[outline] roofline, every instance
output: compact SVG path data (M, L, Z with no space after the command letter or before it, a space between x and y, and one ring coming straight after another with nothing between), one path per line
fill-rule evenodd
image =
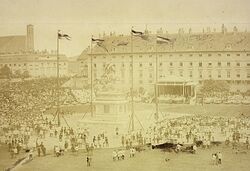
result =
M112 52L108 54L106 53L87 53L86 55L90 56L93 55L108 55L123 54L152 54L159 53L157 54L164 53L219 53L217 52L222 53L229 53L236 52L237 53L242 52L240 53L245 52L250 52L250 50L221 50L215 51L217 50L209 51L198 51L192 50L194 51L160 51L154 52L156 51L148 52L132 52L134 53L130 52L118 52L112 53Z

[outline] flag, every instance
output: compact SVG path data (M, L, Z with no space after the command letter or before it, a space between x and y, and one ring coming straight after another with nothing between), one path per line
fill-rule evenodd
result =
M58 33L58 39L66 38L67 40L71 40L71 37L70 36L66 34Z
M92 38L91 40L92 42L97 44L98 46L102 48L107 52L109 52L105 45L102 43L104 43L104 39L98 39Z
M119 46L124 46L128 45L128 42L120 42L116 45Z
M159 44L167 43L171 43L173 41L170 39L165 37L157 36L157 38L156 42Z
M99 43L104 42L104 40L102 39L98 39L92 38L92 42Z
M131 31L131 32L133 36L142 36L143 34L143 32L133 30L132 28Z
M131 31L131 32L133 36L137 36L145 40L148 40L148 35L147 35L142 32L133 30L132 28Z

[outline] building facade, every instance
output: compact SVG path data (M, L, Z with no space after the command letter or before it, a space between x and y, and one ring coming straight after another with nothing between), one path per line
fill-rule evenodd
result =
M17 75L17 73L21 74L26 72L32 77L57 77L57 54L53 51L50 53L45 50L40 52L34 50L34 29L33 25L27 25L26 31L26 35L17 35L0 37L0 68L7 66L11 69L12 73ZM59 76L69 76L68 69L68 60L65 55L59 54Z
M139 37L132 37L133 45L131 46L131 36L116 36L112 35L103 37L104 41L103 45L108 49L108 53L102 48L98 46L93 47L91 55L89 49L84 51L79 58L81 74L90 78L91 72L91 62L90 58L92 55L93 80L100 79L104 72L107 65L112 65L115 71L117 82L117 86L124 89L130 89L132 82L132 56L133 62L134 88L138 88L142 87L152 91L156 81L156 75L158 75L158 80L174 76L190 80L201 84L205 80L223 80L229 83L231 91L238 91L245 92L250 89L250 34L247 32L238 32L236 28L234 31L229 33L224 31L217 33L195 33L197 34L179 32L178 34L163 34L162 31L157 33L172 40L172 43L160 44L156 44L156 35L150 34L147 30L143 33L148 36L148 40L143 40ZM156 74L156 68L158 68L158 74Z
M5 65L9 67L14 75L16 73L21 73L28 72L29 76L34 77L56 77L57 75L57 55L55 54L43 53L23 53L21 54L8 54L0 55L0 68L4 67ZM60 55L59 60L59 75L62 76L68 76L68 63L67 59L65 55Z

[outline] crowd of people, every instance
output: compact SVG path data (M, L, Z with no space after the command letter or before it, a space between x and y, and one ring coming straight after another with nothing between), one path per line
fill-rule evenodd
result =
M87 150L87 164L90 166L94 149L101 148L108 148L113 140L108 133L104 131L92 133L88 128L76 127L72 128L68 126L57 127L54 121L47 118L44 114L45 110L52 108L56 105L56 80L52 79L40 79L38 80L30 80L18 82L8 82L3 84L0 89L0 142L7 144L11 158L16 158L23 150L28 152L29 159L36 152L38 157L46 156L49 150L53 150L55 156L60 157L69 151L73 152L77 152L81 149ZM192 152L196 153L197 146L201 145L205 148L209 148L213 144L225 143L227 145L231 144L233 150L237 151L243 143L248 150L249 146L250 126L250 119L244 116L236 117L223 117L195 115L184 115L186 116L170 119L164 119L151 126L147 129L136 132L131 132L127 134L118 133L117 129L113 135L122 139L116 146L123 149L113 151L113 160L125 159L124 150L130 150L130 157L135 157L135 151L141 151L145 146L165 143L167 142L177 144L176 152L181 151L182 146L180 144L192 144ZM81 93L75 92L65 88L60 88L60 105L77 102L79 98L73 95L76 93L81 97ZM212 158L215 158L216 164L221 164L222 153L212 154ZM61 86L67 79L60 79ZM48 142L53 145L50 147L44 142ZM83 93L87 96L89 93ZM196 142L202 142L199 144Z
M156 125L149 128L145 135L146 141L155 144L165 142L171 142L184 144L188 144L193 143L198 141L202 141L204 145L209 145L213 142L223 142L240 143L247 142L248 138L250 135L250 122L249 118L243 116L241 117L225 117L207 116L197 115L195 116L183 116L183 117L164 120L160 122Z

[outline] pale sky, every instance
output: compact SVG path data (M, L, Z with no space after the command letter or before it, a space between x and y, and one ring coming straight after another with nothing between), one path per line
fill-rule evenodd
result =
M35 33L35 48L41 50L46 49L51 50L56 50L56 36L58 28L73 37L71 41L62 41L60 47L60 52L64 53L69 56L79 55L90 43L90 38L92 34L97 37L99 33L114 31L118 34L129 34L132 25L136 30L143 31L147 25L148 29L154 32L161 27L171 33L177 32L178 28L182 27L187 31L191 26L194 31L201 32L202 28L205 28L209 26L214 27L219 31L222 23L226 25L229 31L235 24L242 32L246 29L250 30L250 0L0 0L0 36L26 34L26 24L33 24Z

